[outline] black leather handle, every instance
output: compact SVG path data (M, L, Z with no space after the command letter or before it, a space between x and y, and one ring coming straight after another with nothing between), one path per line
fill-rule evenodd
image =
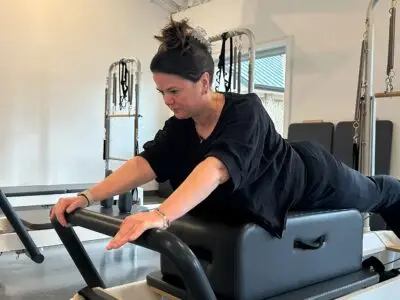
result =
M316 250L322 247L324 244L326 240L326 236L324 235L321 236L313 240L306 240L296 239L295 238L293 247L296 249L307 250Z

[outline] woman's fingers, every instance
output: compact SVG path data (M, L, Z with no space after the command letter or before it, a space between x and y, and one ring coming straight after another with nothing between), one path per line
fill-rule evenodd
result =
M125 223L121 225L120 229L115 236L109 243L107 246L107 250L120 248L123 245L129 241L129 238L132 233L138 225L134 221L134 220L129 221L131 222L125 222Z
M107 250L116 249L128 242L136 240L142 233L151 228L159 228L163 227L163 221L158 214L156 214L153 212L149 212L143 213L137 213L126 218L124 220L121 224L119 230L113 239L109 242L107 246Z
M64 213L66 209L67 205L67 204L65 200L66 199L62 199L56 204L55 209L55 214L59 222L62 226L67 226L68 224L65 217Z
M128 241L133 241L140 237L140 236L145 230L146 229L142 226L137 226L131 233L128 239Z
M65 213L70 213L78 208L87 206L86 205L86 200L82 197L73 197L69 198L61 198L52 209L50 214L50 218L54 218L54 216L56 217L59 222L62 226L68 226L68 223L65 217Z
M78 198L77 200L71 203L67 206L66 211L68 213L70 213L79 208L81 208L85 207L86 203L86 200L84 199Z

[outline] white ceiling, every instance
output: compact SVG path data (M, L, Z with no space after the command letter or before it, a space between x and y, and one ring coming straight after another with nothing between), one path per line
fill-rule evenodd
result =
M195 6L201 5L208 2L213 1L211 0L148 0L151 2L161 7L171 13L175 13Z

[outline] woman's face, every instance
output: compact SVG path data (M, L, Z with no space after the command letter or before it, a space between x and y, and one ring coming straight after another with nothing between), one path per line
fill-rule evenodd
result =
M185 119L190 118L200 113L207 103L210 90L209 85L209 73L204 73L199 81L196 84L179 76L162 73L153 73L153 79L156 85L157 89L162 95L165 103L171 110L177 119Z

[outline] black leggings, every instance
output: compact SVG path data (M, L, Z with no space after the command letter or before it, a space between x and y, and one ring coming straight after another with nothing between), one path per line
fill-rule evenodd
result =
M400 239L400 181L393 177L388 175L366 176L359 172L349 167L337 159L320 145L308 142L302 142L300 143L295 143L293 147L297 150L303 158L307 169L307 186L302 200L295 205L294 209L298 210L319 209L356 209L363 213L376 213L380 214L390 228Z

